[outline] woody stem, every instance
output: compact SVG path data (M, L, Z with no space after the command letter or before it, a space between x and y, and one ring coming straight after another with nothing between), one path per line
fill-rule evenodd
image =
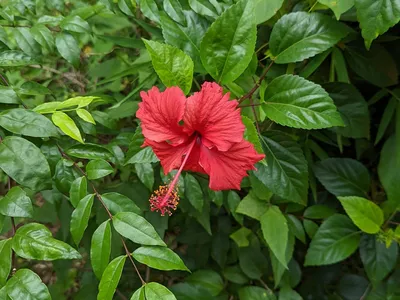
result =
M194 139L180 167L173 180L169 186L169 188L163 199L160 204L160 206L164 206L167 202L169 198L169 196L174 188L185 165L194 146L197 138L194 138Z

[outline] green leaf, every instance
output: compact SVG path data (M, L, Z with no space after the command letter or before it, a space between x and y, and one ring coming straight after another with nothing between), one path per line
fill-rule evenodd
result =
M186 197L194 208L200 212L201 212L204 204L204 198L202 190L199 183L198 182L195 177L187 173L185 176L185 195Z
M185 25L186 19L181 5L179 1L180 0L166 0L164 1L163 2L163 7L165 12L175 21L184 25ZM161 18L161 24L162 22L162 16Z
M285 251L287 246L288 238L288 226L287 221L285 217L277 206L270 206L267 211L261 216L260 220L263 236L268 245L270 249L282 265L287 268L287 262L285 255Z
M97 144L86 143L84 144L77 144L72 146L66 150L66 153L70 156L71 156L84 159L99 159L110 160L113 158L113 154L107 148Z
M102 276L109 262L111 250L111 229L110 222L111 221L107 220L101 224L95 231L92 236L90 252L90 257L91 265L95 274L97 278L101 279Z
M242 121L245 126L244 138L253 144L255 148L258 153L263 153L262 146L258 135L257 130L252 120L245 116L242 116Z
M392 120L393 116L396 111L396 107L398 103L398 101L393 97L392 97L387 104L383 114L380 122L379 125L377 135L376 133L375 145L378 144L384 135L389 125Z
M231 266L224 269L223 274L225 278L229 281L239 284L244 284L248 282L249 280L245 274L243 272L238 265L234 265L236 266Z
M112 167L107 161L100 159L95 159L97 160L92 160L87 164L86 169L87 175L89 180L92 180L102 178L112 173L113 173L114 169Z
M0 168L8 175L18 183L35 191L39 191L47 189L51 186L50 183L51 179L50 168L46 159L39 149L32 143L22 138L14 136L5 137L0 146Z
M193 69L194 67L193 62L189 56L179 49L169 45L153 41L143 39L146 47L151 57L153 66L156 72L165 86L169 87L174 86L179 86L185 94L189 93L191 88L193 77Z
M248 247L250 243L248 237L252 232L252 231L245 227L241 227L241 228L234 232L230 234L230 238L233 240L234 240L238 247Z
M116 214L113 218L113 224L116 231L133 242L144 245L167 246L161 239L154 228L147 220L140 216L134 213L130 212L121 212Z
M41 24L35 24L31 29L31 33L35 40L49 53L53 51L54 49L55 44L53 35L51 32L45 25Z
M175 22L170 18L162 13L161 18L161 24L164 38L166 43L176 47L182 50L191 57L194 63L194 70L201 73L205 72L201 62L200 53L200 47L201 41L208 27L208 22L192 11L183 11L187 26L185 27Z
M75 66L79 66L80 56L80 49L78 44L75 38L71 35L67 33L61 32L56 35L56 46L58 51L64 59L65 59L70 63Z
M400 187L398 179L399 179L400 161L394 153L397 153L395 136L391 136L385 143L382 149L378 169L379 178L383 186L387 196L387 198L390 202L394 203L396 207L400 206Z
M75 15L76 16L69 16L65 18L60 22L60 26L63 30L81 33L86 33L90 32L90 27L88 23L79 16Z
M40 48L40 46L36 41L32 35L29 29L24 27L18 27L20 28L15 28L13 31L14 39L15 37L16 42L21 49L22 50L29 55L34 57L40 54L41 53Z
M316 176L328 191L336 196L366 196L370 185L370 176L368 170L364 165L357 161L349 158L327 158L315 164L314 171Z
M0 67L13 67L24 66L36 63L36 61L31 57L21 51L14 50L10 50L8 51L4 51L0 53Z
M271 266L272 266L274 281L274 286L275 288L280 285L283 276L285 272L286 271L290 272L289 265L286 267L283 265L281 263L277 258L272 251L269 251L270 253ZM294 249L295 241L294 235L293 234L289 234L288 236L288 240L286 248L284 252L285 258L287 262L290 262L292 258Z
M396 62L389 52L382 46L378 44L374 44L368 52L363 45L355 44L350 44L345 46L345 53L346 61L355 73L374 85L381 87L385 87L397 84L398 82L398 72Z
M294 234L294 236L305 244L306 242L305 231L303 226L301 222L298 218L293 215L289 215L291 214L285 216L287 216L287 217L289 229L289 232Z
M164 286L158 283L154 282L150 282L145 285L145 291L146 299L149 300L160 300L158 299L167 300L176 300L175 296Z
M210 17L214 19L218 17L218 14L215 7L210 2L212 1L204 0L189 0L189 5L192 10L198 14L203 16Z
M262 143L266 157L267 165L259 164L257 166L258 171L254 171L254 175L263 183L265 184L270 191L285 199L301 204L305 204L307 200L308 180L308 173L307 162L299 145L288 135L278 131L268 131L262 139Z
M314 205L307 207L307 208L304 212L303 216L306 218L311 219L325 219L331 216L336 213L336 210L330 207L325 205L317 204L318 205Z
M258 245L251 245L250 247L240 248L238 250L239 260L239 264L242 271L250 278L254 280L259 280L262 276L264 274L268 271L267 264L268 266L268 260L263 254L260 249Z
M321 86L316 84L301 77L293 75L283 75L274 79L267 87L264 97L265 101L262 107L267 117L277 123L281 125L297 128L308 129L318 129L336 126L344 126L343 122L332 100L329 95Z
M357 18L360 24L361 33L365 41L365 45L367 49L369 49L373 40L377 38L380 35L384 33L391 27L397 24L400 20L400 3L396 0L355 0L355 4L357 13Z
M360 246L360 256L369 279L375 284L381 281L395 268L397 260L398 254L398 246L396 243L392 243L388 249L383 242L378 240L376 236L372 235L363 235L361 239Z
M11 239L7 239L5 240L1 240L0 243L0 256L2 259L2 263L0 266L0 288L2 288L5 284L8 278L9 274L11 270L12 262L12 251L11 249L12 241Z
M76 208L80 200L84 198L87 194L87 182L86 177L83 176L76 179L72 182L69 195L70 195L70 200L72 205Z
M87 122L92 124L96 124L96 123L92 116L87 110L83 109L77 109L76 112L79 117L83 120Z
M146 265L152 268L166 271L175 270L189 271L190 272L181 259L178 255L167 247L157 246L143 246L133 251L132 255L135 259L141 263Z
M121 255L123 256L119 256L110 262L105 270L99 284L99 292L97 296L97 300L112 300L122 274L122 272L126 259L126 255Z
M215 80L224 84L232 82L240 76L245 70L251 61L254 51L257 30L255 21L253 1L245 1L241 0L227 9L224 13L220 15L207 31L201 43L200 51L201 59L203 65L207 71Z
M65 134L78 141L82 143L84 143L83 141L79 130L75 123L66 113L56 111L58 112L53 113L52 116L52 120L54 124L62 130Z
M17 94L16 93L12 88L4 86L0 86L0 92L1 96L0 99L0 103L9 104L20 104L20 101Z
M209 291L212 296L216 297L224 288L224 284L223 280L220 275L216 272L212 270L198 270L192 274L187 277L186 276L186 281L191 284L198 286Z
M341 15L350 9L354 6L354 0L318 0L318 2L328 7L333 11L335 15L337 20L339 20Z
M160 21L160 18L158 8L156 2L153 0L138 0L138 1L140 8L140 9L144 16L157 23L161 22Z
M30 199L26 194L24 190L17 186L12 188L8 192L4 197L0 199L0 213L6 216L15 217L33 217L33 210L32 203Z
M120 212L133 212L137 214L141 214L141 210L140 209L134 202L134 201L127 197L121 194L113 192L109 193L106 193L102 195L101 196L103 201L111 212L112 214L116 214Z
M349 33L348 27L342 23L338 22L327 16L318 13L294 12L283 16L274 26L269 40L270 50L276 63L283 64L302 61L325 51L333 46L342 39Z
M303 300L303 298L294 290L289 286L286 285L280 289L279 298L279 300Z
M139 151L135 154L129 158L127 155L127 160L124 165L128 164L147 163L154 163L159 161L157 157L154 153L151 147L145 147L145 148Z
M228 194L227 199L228 208L230 212L234 218L239 224L243 225L243 216L237 214L236 211L241 201L240 197L236 192L231 190ZM203 206L203 211L205 207L206 209L206 206ZM209 231L211 235L211 230L209 230Z
M94 198L94 194L89 194L80 200L76 208L73 212L71 216L70 231L73 239L76 245L80 245L79 244L87 227L93 204Z
M70 98L62 102L52 102L54 103L58 104L57 105L56 109L60 110L61 109L70 108L76 106L79 108L85 107L92 103L93 101L94 100L100 98L96 96L79 96L77 97ZM46 104L42 104L42 105L49 104L51 103L44 103ZM35 108L38 109L39 106Z
M15 88L14 86L14 90L16 90L18 94L27 95L43 95L52 94L51 90L46 87L43 85L36 82L28 81L26 82L24 82L19 88Z
M276 300L276 299L272 291L256 286L247 286L239 289L238 294L239 292L239 300L251 300L255 299L264 300Z
M19 108L7 110L0 114L0 126L13 133L23 135L35 137L55 137L59 136L58 132L56 128L49 119L35 112Z
M360 240L360 233L349 218L343 215L336 214L325 220L319 228L312 240L309 248L307 252L304 265L306 266L334 264L345 259L355 252L358 247Z
M146 300L145 295L145 286L140 287L138 290L137 289L130 299L131 300Z
M382 225L384 221L384 217L383 212L378 205L366 199L359 197L351 196L346 197L338 197L347 214L352 220L356 226L366 233L374 234L379 232Z
M315 222L308 220L304 219L303 222L304 228L308 236L312 239L315 235L318 230L319 227L318 226Z
M138 163L140 164L135 164L135 169L138 176L142 183L151 191L153 191L154 179L154 171L153 166L149 163Z
M255 8L256 24L260 24L267 21L273 17L278 11L282 6L284 0L271 0L267 1L261 0L256 0L255 3Z
M36 223L30 223L21 227L17 230L13 240L13 249L17 255L23 258L50 261L60 259L80 259L81 255L73 248L69 245L61 241L54 239L49 229L44 225Z
M345 125L344 127L338 127L334 130L341 135L346 137L357 138L369 138L370 132L370 121L368 105L361 93L352 85L344 83L331 83L323 85L323 87L329 94L337 108Z
M41 280L39 276L32 271L28 269L20 269L9 280L6 285L6 290L9 297L13 300L25 299L34 300L50 300L52 299L48 290L45 284Z
M236 213L243 214L257 220L260 220L261 216L268 210L268 202L265 201L258 198L255 194L253 190L251 190L239 203L236 209Z

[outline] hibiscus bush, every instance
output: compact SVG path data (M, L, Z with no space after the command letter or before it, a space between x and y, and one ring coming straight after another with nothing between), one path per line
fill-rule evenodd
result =
M167 300L250 300L264 299L369 300L400 299L398 248L400 232L400 91L398 82L400 63L400 0L59 0L2 0L0 4L0 272L0 300L96 299Z

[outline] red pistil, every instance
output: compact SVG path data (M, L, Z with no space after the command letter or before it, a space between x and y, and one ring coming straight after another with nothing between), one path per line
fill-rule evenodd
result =
M178 192L176 186L177 182L182 171L196 142L197 138L194 138L187 153L186 154L182 163L172 182L167 186L165 185L158 188L149 199L151 211L159 211L163 217L167 212L170 216L172 214L172 210L176 210L179 200Z

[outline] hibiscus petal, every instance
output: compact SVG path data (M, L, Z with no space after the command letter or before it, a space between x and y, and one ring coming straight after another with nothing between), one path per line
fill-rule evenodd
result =
M226 151L235 143L242 141L245 128L241 120L240 111L237 107L238 103L236 100L229 101L229 93L224 95L222 87L215 83L205 82L202 86L201 91L188 98L186 102L186 110L184 116L184 129L189 135L196 131L202 135L202 143L209 148L216 147L221 151Z
M180 144L187 140L188 136L183 130L183 127L178 124L183 118L185 107L186 98L181 89L177 87L173 87L167 88L164 92L160 92L157 87L154 87L147 92L141 92L140 95L143 101L139 104L139 108L136 115L141 121L142 132L145 138L158 142L168 141L173 144Z
M144 145L151 146L154 152L159 159L163 168L165 174L167 174L174 169L178 169L182 164L183 156L188 152L193 141L193 139L189 140L182 144L174 146L166 142L162 142L158 143L148 139L146 139ZM189 158L190 160L190 155Z
M210 149L203 147L200 156L200 164L210 177L209 187L213 190L240 189L240 185L243 178L248 175L246 170L255 170L254 164L264 158L265 154L258 154L253 145L249 141L244 140L239 143L234 144L228 151L222 152L214 148Z

